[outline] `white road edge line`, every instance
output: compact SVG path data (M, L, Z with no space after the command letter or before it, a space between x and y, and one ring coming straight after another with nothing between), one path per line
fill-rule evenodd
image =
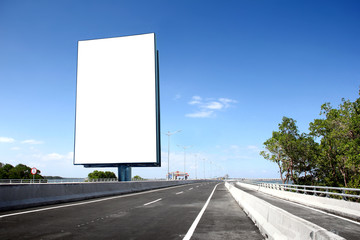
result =
M94 200L83 202L71 204L62 205L60 206L50 207L32 210L21 212L12 213L10 214L0 215L0 219L3 218L13 216L20 215L37 212L62 208L75 206L82 205L110 200L119 198L130 197L136 195L138 195L150 193L159 191L163 191L169 189L175 188L184 187L184 185L180 185L176 186L173 186L160 189L149 190L147 191L136 193L129 193L125 195L116 196L112 197L105 198ZM192 183L195 184L197 183Z
M302 207L319 212L324 214L327 215L341 219L355 224L360 225L360 223L355 221L341 216L326 212L322 210L318 209L308 206L304 205L291 201L283 199L279 199L281 200L288 203Z
M190 190L194 189L192 188L188 189Z
M201 210L193 223L187 233L183 239L184 240L190 240L200 220L208 205L210 201L213 194L214 194L216 187L222 183L218 183L214 188L208 199L205 204Z
M184 193L183 192L182 190L181 192L177 192L176 195Z
M273 197L281 201L291 204L301 207L305 208L318 212L323 213L323 214L338 218L355 224L360 225L360 223L354 220L348 219L348 218L337 215L327 212L323 210L317 209L313 207L312 207L299 203L289 200L284 199L279 197L277 197L273 195L261 192L262 191L257 191L257 192L265 194L265 195Z
M162 200L162 198L160 198L151 202L145 203L144 206L150 205L151 204Z

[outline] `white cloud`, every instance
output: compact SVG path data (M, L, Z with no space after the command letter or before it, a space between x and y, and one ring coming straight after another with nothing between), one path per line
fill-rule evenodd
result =
M219 110L223 108L224 106L224 105L218 102L217 102L214 101L209 103L205 106L203 107L209 109L214 109Z
M259 148L258 147L253 145L249 145L248 147L247 145L247 149L255 151L259 151Z
M199 118L204 118L213 117L217 114L214 113L217 111L223 110L230 107L232 103L238 103L236 102L238 101L227 98L219 98L216 100L213 98L209 98L203 99L202 97L198 96L193 96L189 102L187 103L190 105L194 105L197 109L198 110L194 112L196 113L190 113L185 115L186 117Z
M20 148L18 147L13 147L9 149L15 151L20 150Z
M53 152L55 153L45 154L33 154L32 156L39 159L46 161L57 160L72 160L73 158L73 152L70 152L66 154L61 154L57 153Z
M202 102L202 98L199 96L193 96L191 101L188 103L191 105L201 104Z
M0 143L11 143L15 142L15 139L6 137L0 137Z
M230 99L226 98L220 98L218 99L225 107L226 108L230 107L230 104L233 103L237 103L237 101L235 100Z
M43 144L43 142L41 141L36 140L32 139L28 139L30 140L25 140L21 142L24 144Z
M213 111L198 111L200 112L190 113L192 114L188 114L184 115L187 117L194 118L208 118L213 116Z
M73 159L74 153L73 152L69 152L66 156L67 159Z
M60 154L56 153L52 153L48 154L44 156L43 157L44 160L59 160L64 158L64 156Z

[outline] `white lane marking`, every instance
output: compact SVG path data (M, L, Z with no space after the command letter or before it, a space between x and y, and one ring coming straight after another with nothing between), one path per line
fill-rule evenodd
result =
M194 189L192 188L188 189L190 190Z
M21 212L14 213L2 215L0 215L0 219L3 218L13 216L26 214L31 213L39 212L49 210L57 209L62 208L75 206L82 205L99 202L115 199L120 198L130 197L132 196L145 194L154 192L163 191L174 188L184 187L184 185L178 185L180 186L175 186L159 189L151 190L143 192L135 193L130 193L125 195L121 195L112 197L105 198L89 201L71 204L64 205L52 207L43 208L39 209L32 210Z
M176 195L184 193L183 192L182 190L181 192L177 192Z
M198 186L200 185L196 186L196 187L200 187Z
M149 202L143 205L146 206L151 204L162 200L162 198L160 198L151 202Z
M311 207L297 203L290 201L282 199L279 199L287 203L293 204L298 206L302 207L319 212L330 216L339 218L340 219L345 220L352 223L359 225L360 225L360 223L350 219L333 214Z
M205 204L201 210L193 223L187 233L183 239L184 240L190 240L200 220L208 205L213 194L214 194L216 187L222 183L218 183L214 188L212 192L207 200Z

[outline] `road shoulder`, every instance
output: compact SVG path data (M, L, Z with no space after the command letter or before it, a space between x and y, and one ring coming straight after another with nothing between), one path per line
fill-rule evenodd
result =
M232 197L223 184L220 184L215 191L207 208L194 233L191 239L246 239L253 240L264 239L259 230L247 215L243 211Z

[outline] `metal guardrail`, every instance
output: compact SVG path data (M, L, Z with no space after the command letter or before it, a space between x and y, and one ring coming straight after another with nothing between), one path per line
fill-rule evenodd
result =
M298 193L309 194L316 196L324 197L331 198L329 197L337 198L341 198L344 200L348 200L352 198L360 199L360 189L358 188L342 188L336 187L320 186L298 185L283 184L263 183L259 183L258 186L259 186L272 189L284 191L289 191Z
M116 182L119 180L116 178L100 178L98 179L90 179L86 181L88 182Z
M48 183L48 180L46 179L0 179L0 184L24 184L41 183Z
M118 182L118 178L104 178L98 179L78 178L64 178L62 179L0 179L0 185L9 184L41 184L68 183L87 183L106 182ZM143 179L135 180L133 179L132 181L140 182L157 181L168 181L168 180L161 178L155 179L157 178L153 179ZM191 180L210 180L208 179L188 179ZM175 181L180 181L180 179L179 179Z
M95 179L77 178L64 178L62 179L0 179L0 185L3 184L38 184L57 183L78 183L97 182L117 182L117 178L111 178Z

